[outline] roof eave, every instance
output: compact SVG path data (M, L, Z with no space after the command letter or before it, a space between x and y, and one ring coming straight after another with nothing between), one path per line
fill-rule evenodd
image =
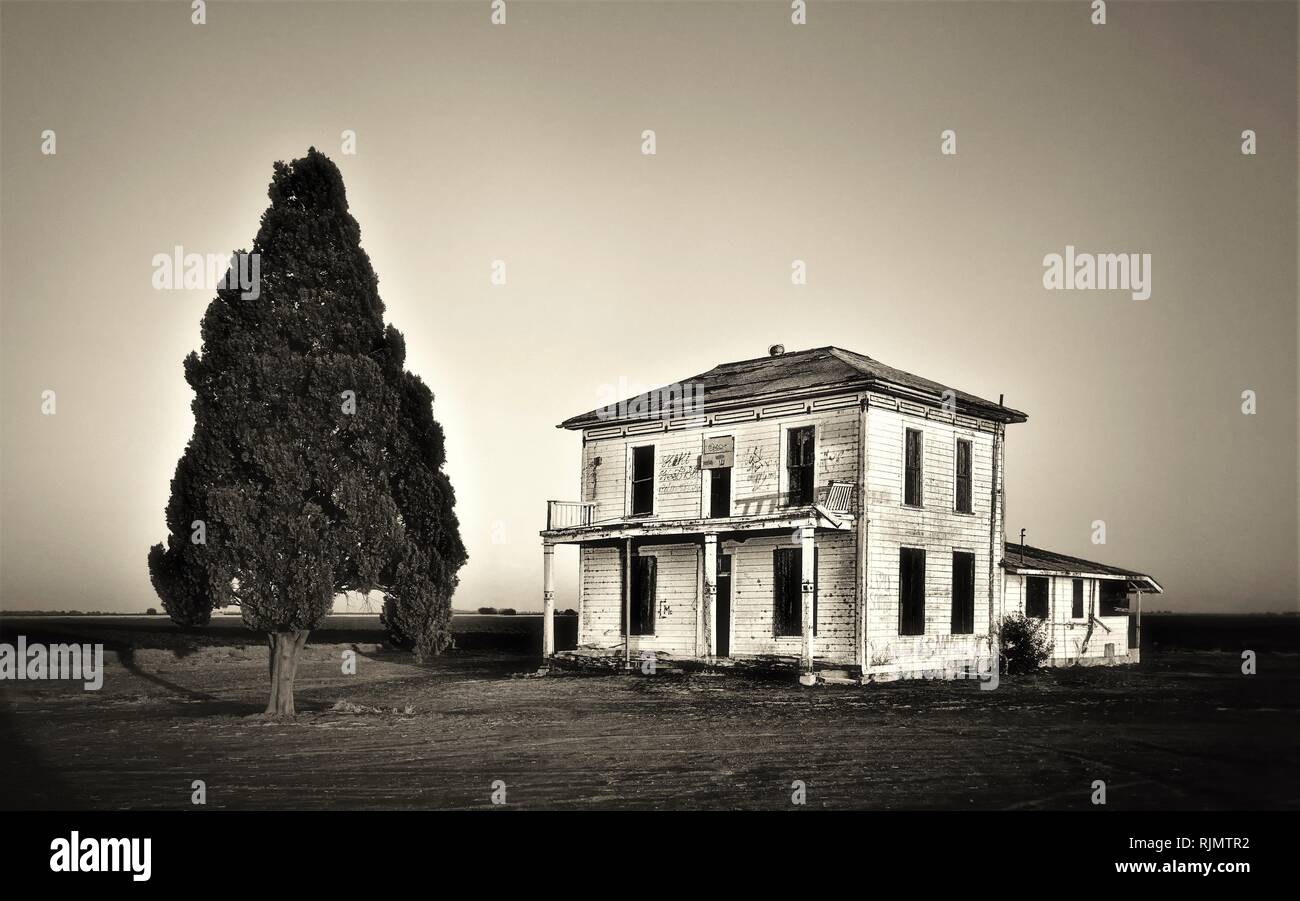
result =
M785 391L770 395L760 395L713 404L705 402L700 415L709 414L784 398L796 399L859 390L874 390L890 395L942 406L942 398L902 387L885 380L873 378L864 378L834 385L822 386L802 391ZM958 402L957 412L1007 424L1024 423L1029 418L1024 412L979 399L978 404L963 400ZM601 418L596 409L570 418L556 425L560 429L579 430L595 426L614 425L642 421L641 418L625 416ZM667 421L677 417L653 417ZM619 403L624 405L629 398Z

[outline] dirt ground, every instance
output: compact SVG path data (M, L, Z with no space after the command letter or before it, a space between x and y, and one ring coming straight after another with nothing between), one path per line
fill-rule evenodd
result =
M804 781L808 808L1089 809L1093 780L1105 780L1108 809L1243 809L1300 807L1300 655L1286 649L1260 653L1258 675L1242 676L1239 650L1159 650L1138 667L1062 669L1002 681L995 691L981 691L975 682L923 682L803 688L789 680L735 674L550 676L528 679L538 660L522 652L461 649L424 668L374 642L336 641L348 634L323 632L307 648L298 677L296 722L258 720L267 692L266 648L233 634L118 644L107 651L104 687L96 693L69 682L0 682L0 806L7 808L190 808L193 779L206 782L207 808L489 808L494 781L504 781L508 808L791 808L792 781ZM342 651L358 649L356 675L342 674ZM2 640L14 641L10 622Z

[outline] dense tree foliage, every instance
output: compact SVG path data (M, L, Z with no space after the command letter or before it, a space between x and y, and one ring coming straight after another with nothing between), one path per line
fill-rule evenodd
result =
M214 607L237 602L248 627L267 633L271 667L270 714L293 714L293 676L309 631L322 623L339 591L384 591L390 629L421 653L435 653L445 647L451 595L466 557L454 511L454 495L444 472L443 434L432 413L432 393L417 377L404 371L405 343L399 331L385 326L376 277L348 209L341 172L313 147L305 158L275 165L269 200L251 252L259 255L260 289L254 299L243 297L239 286L220 288L202 320L202 350L185 359L185 377L194 391L195 430L177 467L167 511L168 541L150 549L149 562L153 583L173 621L185 625L205 623Z

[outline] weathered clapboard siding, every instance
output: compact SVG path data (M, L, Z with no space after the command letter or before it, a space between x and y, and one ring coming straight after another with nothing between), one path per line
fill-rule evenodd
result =
M634 655L644 650L662 651L680 656L697 655L697 621L700 596L700 547L695 543L637 547L638 555L657 557L655 627L653 635L631 636L631 649ZM623 573L621 552L617 547L584 547L582 551L583 604L579 644L603 647L622 645Z
M620 550L616 547L600 546L595 547L585 546L580 549L581 599L579 644L603 647L611 647L622 643L621 628L622 588L623 575Z
M801 638L797 636L775 636L775 576L774 553L777 548L796 546L791 536L766 536L741 542L724 541L719 551L732 554L732 655L739 657L756 655L800 656ZM855 654L855 533L819 531L815 538L817 553L817 626L815 658L852 666Z
M1104 658L1106 644L1113 644L1114 657L1122 658L1128 655L1128 615L1098 616L1099 625L1095 624L1086 649L1082 646L1087 632L1089 610L1100 611L1100 579L1084 579L1084 617L1075 619L1072 615L1074 577L1045 576L1048 580L1049 614L1048 618L1049 636L1053 644L1051 663L1067 663L1080 659ZM1025 582L1027 575L1007 574L1005 578L1005 614L1025 613ZM1009 551L1014 555L1014 544Z
M685 428L664 429L642 434L596 437L611 428L589 430L583 448L582 499L595 502L595 521L620 519L629 513L630 448L645 445L655 446L655 501L653 519L695 518L706 514L707 480L699 466L703 438L730 435L735 437L735 464L732 474L733 515L755 515L775 512L783 505L788 488L785 467L785 432L792 427L815 426L815 479L820 495L829 480L857 481L858 411L854 394L843 398L849 407L805 413L806 404L759 407L726 415L738 420L704 426L703 419Z
M998 560L989 553L994 542L1000 547L1000 522L991 533L994 432L971 420L949 421L927 417L923 408L913 412L873 404L868 408L867 441L868 584L867 589L867 671L875 673L908 673L988 658L990 568ZM901 547L925 549L925 635L900 636L899 560ZM953 551L975 554L974 631L969 635L951 635ZM909 427L922 431L922 507L904 506L905 452L904 431ZM955 457L958 438L972 441L972 514L955 513Z

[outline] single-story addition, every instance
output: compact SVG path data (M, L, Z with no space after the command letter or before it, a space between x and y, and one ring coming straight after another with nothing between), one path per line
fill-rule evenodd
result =
M544 656L554 657L554 546L579 545L579 655L620 657L633 666L646 654L713 663L744 660L795 664L806 685L816 681L819 668L872 679L986 668L997 655L996 636L1010 586L1042 572L1004 573L1004 443L1007 426L1026 421L1025 413L832 346L787 353L777 344L765 357L723 364L690 379L570 418L558 426L583 434L579 500L549 502L544 532ZM1119 584L1103 566L1051 575ZM1114 643L1099 638L1076 653L1063 644L1068 660ZM1098 608L1103 636L1116 627ZM1038 581L1030 585L1037 611Z
M1046 620L1053 645L1052 664L1102 662L1136 662L1140 660L1141 603L1142 593L1163 593L1163 589L1152 576L1020 544L1006 545L1004 564L1005 582L1004 613L1021 613Z

